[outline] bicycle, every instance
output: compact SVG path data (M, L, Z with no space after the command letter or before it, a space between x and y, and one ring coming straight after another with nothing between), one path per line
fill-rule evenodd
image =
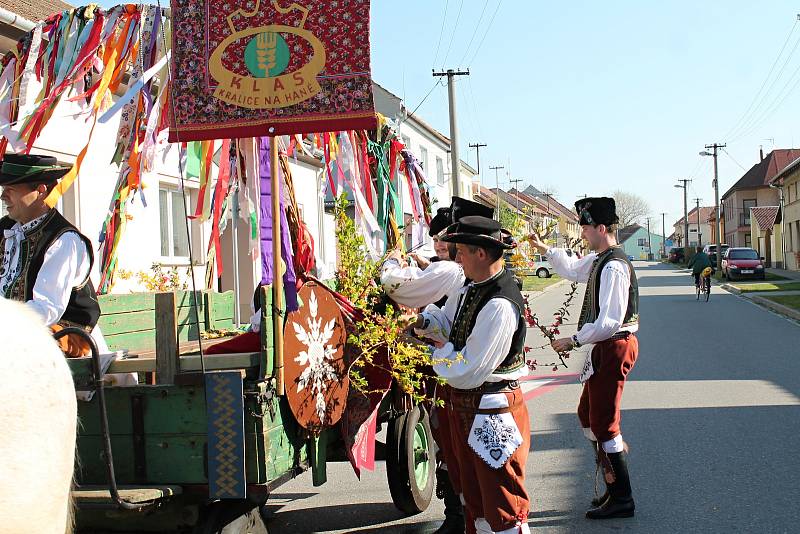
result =
M711 289L711 276L713 273L713 269L710 267L706 267L700 275L699 283L696 283L696 300L700 301L701 293L705 293L705 301L708 302L710 297Z

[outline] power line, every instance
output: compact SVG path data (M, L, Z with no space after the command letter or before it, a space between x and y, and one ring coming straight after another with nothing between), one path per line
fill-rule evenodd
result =
M443 34L443 32L446 20L447 13L449 2L449 0L447 0L445 6L443 17L442 24L439 37L437 44L433 65L435 67L438 56L440 46Z
M500 0L498 3L496 8L488 25L484 34L469 63L470 65L473 63L479 52L485 39L491 28L494 20L502 4L502 0Z
M460 64L464 64L466 58L473 43L475 37L480 27L480 24L483 19L484 14L488 6L489 0L486 0L483 8L479 18L476 24L468 45L465 50L463 57L461 59Z
M741 125L745 118L752 109L761 94L785 49L789 42L800 20L800 15L798 15L784 43L774 61L770 69L761 86L748 107L742 115L732 127L726 133L723 138L727 137L734 133L737 128ZM771 85L770 88L779 77L786 65L786 61L780 71ZM796 43L792 50L792 54L797 47ZM791 56L791 55L787 58L787 62Z
M734 139L734 141L742 138L752 133L776 112L783 104L788 97L793 93L800 83L800 77L798 77L793 86L781 97L781 95L786 88L794 79L797 74L800 73L800 64L797 68L787 82L772 102L768 108L761 117L754 122L746 131L744 131ZM782 99L773 106L779 97Z
M462 11L463 5L464 0L461 0L459 8L455 22L446 54L443 61L443 64L447 63L447 61L458 26L460 20L460 16Z
M730 159L738 166L743 170L746 172L748 170L738 162L728 151L723 148L722 147L722 151L727 154Z
M431 94L437 86L441 84L441 79L437 79L433 86L418 105L414 109L412 112L407 115L403 119L400 123L401 124L413 116L417 110L418 110Z

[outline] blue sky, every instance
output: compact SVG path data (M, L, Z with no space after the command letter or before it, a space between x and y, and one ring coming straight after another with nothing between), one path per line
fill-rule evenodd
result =
M766 149L800 146L800 127L796 127L800 104L800 32L797 2L695 1L533 2L498 0L372 0L372 78L415 108L434 85L431 68L470 68L471 75L457 80L461 158L475 165L475 151L465 145L479 141L488 145L480 154L485 185L494 187L494 175L487 170L489 165L504 165L512 176L543 189L554 189L562 203L571 204L578 196L608 194L618 188L646 197L660 233L660 212L668 212L667 225L682 215L682 191L673 187L679 178L692 178L688 196L702 198L702 204L713 205L711 159L697 155L706 143L728 142L727 152L720 155L720 195L734 182L758 160L759 144ZM449 130L446 87L438 86L424 102L416 113L446 134ZM788 36L788 44L768 79L771 67ZM501 187L508 188L508 177L501 175Z

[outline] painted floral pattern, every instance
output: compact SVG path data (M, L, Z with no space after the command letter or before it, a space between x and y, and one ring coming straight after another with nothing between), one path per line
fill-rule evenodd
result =
M297 392L308 389L313 397L316 414L323 425L326 421L326 383L339 380L336 368L331 363L336 353L336 347L329 343L334 333L335 319L331 319L322 327L322 318L318 316L318 306L315 294L312 290L309 302L310 315L307 320L308 330L296 322L292 322L292 326L299 341L306 346L306 350L301 351L295 360L301 367L305 367L297 382Z

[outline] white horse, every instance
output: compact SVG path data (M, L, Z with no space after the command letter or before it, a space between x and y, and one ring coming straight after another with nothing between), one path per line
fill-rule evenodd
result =
M63 354L39 318L23 304L0 298L0 530L4 533L46 533L61 534L72 531L72 507L70 495L74 469L77 415L76 393L70 371Z

